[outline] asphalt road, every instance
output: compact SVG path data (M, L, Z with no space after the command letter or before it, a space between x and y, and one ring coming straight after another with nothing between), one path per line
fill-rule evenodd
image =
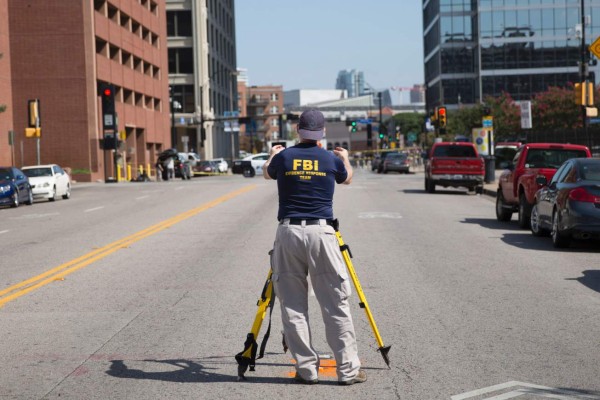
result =
M225 176L156 183L76 184L71 199L0 211L0 399L298 399L323 397L333 399L531 399L535 398L600 399L599 329L600 281L598 243L582 243L569 250L554 250L548 238L538 238L510 223L496 222L493 198L451 189L425 194L422 175L376 174L366 169L356 173L353 185L337 187L335 205L344 241L351 246L355 268L385 344L390 346L391 370L383 363L371 328L355 293L352 302L361 359L368 376L367 383L346 387L337 386L316 301L310 297L313 344L323 355L322 383L311 387L293 383L292 357L281 350L279 305L273 311L273 326L267 353L245 383L236 381L237 364L232 356L241 351L256 312L256 302L270 266L268 257L276 227L276 185L257 177Z

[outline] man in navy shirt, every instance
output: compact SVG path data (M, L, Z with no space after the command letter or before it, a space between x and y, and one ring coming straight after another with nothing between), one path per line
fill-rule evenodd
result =
M323 316L327 341L334 354L339 384L348 385L366 381L366 374L360 367L355 333L348 300L351 290L348 274L332 223L334 216L332 207L335 184L350 184L353 173L346 149L338 147L331 153L318 146L318 141L324 137L325 119L320 111L313 109L302 112L298 125L300 144L286 149L279 144L270 149L270 157L263 167L263 176L267 179L276 179L279 193L278 227L272 257L274 291L280 302L286 343L296 361L296 381L308 384L318 383L319 357L312 346L308 315L308 285L307 276L309 276Z

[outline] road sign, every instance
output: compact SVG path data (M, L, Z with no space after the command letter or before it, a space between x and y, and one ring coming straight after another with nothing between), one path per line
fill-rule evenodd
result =
M521 115L521 128L524 129L531 129L532 127L531 110L531 102L529 101L522 101L520 105Z
M598 58L600 58L600 37L599 37L589 46L589 50Z
M493 127L493 117L489 116L485 116L487 117L483 117L482 122L482 126L485 128L489 128Z

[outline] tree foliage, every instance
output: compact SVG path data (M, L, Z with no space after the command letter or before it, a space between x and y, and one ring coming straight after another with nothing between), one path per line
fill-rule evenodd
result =
M574 90L572 85L565 88L551 87L546 91L536 95L532 103L532 117L535 130L545 130L579 128L583 126L581 115L581 106L577 105L574 100Z

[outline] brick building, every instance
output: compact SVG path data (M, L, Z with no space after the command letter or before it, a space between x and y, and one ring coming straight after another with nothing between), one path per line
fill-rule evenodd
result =
M170 147L169 98L165 0L122 0L118 1L96 0L64 0L58 1L36 0L0 0L0 51L4 56L0 63L0 104L7 103L7 112L0 114L0 162L9 161L14 149L14 166L35 164L37 159L36 139L26 138L24 132L27 121L27 103L29 99L39 99L41 107L40 163L55 163L71 168L75 180L87 181L116 177L114 161L125 174L126 166L153 165L158 152ZM115 156L112 150L104 151L101 105L98 89L105 83L114 84L118 129L124 139ZM7 128L15 130L15 142L13 149L7 148ZM5 87L10 94L6 100Z
M238 81L238 91L240 94L239 104L241 115L250 117L256 122L251 126L246 126L244 131L245 133L241 140L240 148L247 151L253 152L259 152L264 150L268 141L279 139L279 114L284 113L283 100L283 87L270 85L262 86L248 86Z

